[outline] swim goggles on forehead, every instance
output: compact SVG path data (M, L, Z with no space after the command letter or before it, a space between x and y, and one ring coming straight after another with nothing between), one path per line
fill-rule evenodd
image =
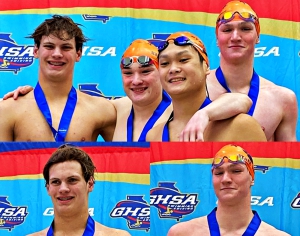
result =
M248 12L240 12L237 11L233 12L225 12L218 17L217 23L221 23L221 24L229 22L234 18L235 14L238 14L242 20L247 21L253 22L257 20L257 17L254 15Z
M143 66L154 64L153 60L147 56L133 56L131 57L126 57L121 60L121 65L124 67L129 67L132 63L136 63L136 62Z
M237 164L241 163L246 165L247 166L251 165L252 163L250 159L250 158L244 156L240 154L235 154L237 155L223 156L216 156L213 161L212 166L213 169L218 167L222 165L223 163L227 161L232 163Z
M160 43L158 46L158 51L160 52L167 48L169 44L169 40L173 40L175 45L180 46L192 45L193 46L199 49L204 53L206 54L207 53L203 50L204 49L189 39L188 37L184 36L180 36L174 39L169 39Z

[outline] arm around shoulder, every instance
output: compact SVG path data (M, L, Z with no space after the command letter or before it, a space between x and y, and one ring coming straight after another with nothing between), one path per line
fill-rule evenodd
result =
M250 108L252 104L251 100L247 95L240 93L225 93L220 96L215 100L204 108L199 110L193 116L183 130L180 135L180 141L204 141L204 133L210 121L215 121L220 120L227 119L241 113L247 113Z
M242 113L247 113L249 110L252 104L252 100L246 95L241 93L225 93L221 95L215 100L210 104L204 108L202 109L206 109L208 114L209 118L210 121L226 119L239 114Z
M252 117L246 114L240 114L232 118L220 121L210 122L205 134L205 141L248 141L252 142L267 141L266 137L261 127L256 120Z

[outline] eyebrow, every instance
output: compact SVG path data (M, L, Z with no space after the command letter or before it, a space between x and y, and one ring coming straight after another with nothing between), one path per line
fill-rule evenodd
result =
M66 177L66 179L76 177L80 177L80 175L73 174L71 175ZM61 179L58 177L51 177L53 178L49 178L49 180L54 179Z
M75 46L71 43L68 42L64 43L63 43L58 46L73 46L71 47ZM46 42L41 43L44 45L55 45L55 43L48 41Z
M53 177L48 179L50 180L48 181L60 179L57 177Z

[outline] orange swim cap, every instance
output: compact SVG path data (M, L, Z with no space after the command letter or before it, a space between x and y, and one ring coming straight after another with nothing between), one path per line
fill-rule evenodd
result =
M194 47L200 54L203 58L209 68L209 62L205 46L201 40L200 39L200 38L193 34L189 32L178 32L171 34L166 40L166 41L173 40L181 36L184 36L188 38L194 45L193 45ZM198 46L195 46L196 45Z
M125 51L121 59L121 62L123 58L137 56L145 56L150 57L157 69L158 67L158 49L152 44L146 40L140 39L136 39L138 40L134 40Z
M246 20L252 21L255 25L256 31L259 38L260 30L259 18L253 9L247 3L240 1L235 0L227 3L219 15L216 22L216 34L218 34L218 29L221 24L232 21L243 20L248 21Z
M253 160L250 154L247 153L244 149L239 146L233 145L227 145L223 147L215 154L212 165L212 169L222 165L225 162L231 162L236 163L234 162L245 164L252 178L253 181L254 179L254 171Z

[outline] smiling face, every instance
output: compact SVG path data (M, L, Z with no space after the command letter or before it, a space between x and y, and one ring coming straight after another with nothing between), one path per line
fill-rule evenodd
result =
M254 56L255 44L259 42L259 39L255 27L254 23L240 20L241 21L233 21L220 25L218 29L217 39L217 43L221 53L221 59L223 58L228 61L237 62L241 62L250 58L252 61Z
M88 193L93 190L94 184L92 178L87 182L84 179L81 166L78 161L66 161L56 164L52 165L49 170L49 184L46 185L47 191L52 200L54 207L55 214L62 215L72 215L87 211L88 207Z
M221 166L217 167L212 170L213 178L213 185L215 193L218 198L219 203L224 204L230 205L234 205L244 200L250 202L250 193L251 195L250 188L252 184L253 186L253 181L251 176L245 164L236 164L228 162L224 162Z
M81 55L81 51L76 51L75 39L74 38L67 40L62 40L58 38L51 34L48 36L43 36L41 40L39 48L35 44L34 51L34 56L39 59L39 76L43 79L48 79L56 81L60 81L64 79L72 80L73 76L74 66L75 62L79 62Z
M129 97L133 104L143 105L147 105L154 102L161 96L162 92L162 87L160 83L158 69L152 64L143 66L136 62L137 63L132 63L129 67L125 67L121 69L123 85L124 90L127 96Z
M163 87L170 96L182 95L188 93L192 94L194 92L205 91L205 83L206 75L209 74L209 69L205 62L201 62L198 53L195 48L191 45L179 46L175 45L172 41L169 41L169 46L159 53L159 71L160 75L161 83Z

